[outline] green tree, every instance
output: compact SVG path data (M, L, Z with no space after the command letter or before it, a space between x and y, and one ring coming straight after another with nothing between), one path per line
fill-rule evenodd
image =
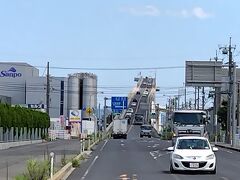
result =
M227 126L227 109L228 103L227 101L223 101L221 106L218 110L218 114L217 112L219 119L218 117L218 121L221 125L221 129L223 130L226 130Z

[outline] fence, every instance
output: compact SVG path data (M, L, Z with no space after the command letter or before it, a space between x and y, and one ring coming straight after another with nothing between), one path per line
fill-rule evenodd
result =
M70 139L71 137L68 131L69 130L53 130L49 129L48 132L50 140L63 139Z
M0 127L0 142L12 142L19 141L34 140L38 140L42 138L42 135L47 133L47 129L35 128L17 128L13 127L5 129L2 127Z

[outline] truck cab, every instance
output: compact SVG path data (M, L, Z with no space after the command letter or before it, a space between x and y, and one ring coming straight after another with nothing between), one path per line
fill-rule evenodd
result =
M171 123L172 123L171 127L173 134L173 141L176 137L187 136L197 136L202 137L206 136L206 130L207 114L205 111L197 110L180 110L178 111L174 111L171 118Z

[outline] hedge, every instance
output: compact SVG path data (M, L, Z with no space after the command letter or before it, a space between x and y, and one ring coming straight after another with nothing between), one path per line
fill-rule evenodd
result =
M50 125L50 119L47 113L42 112L18 106L12 107L10 105L6 104L0 104L0 127L3 127L4 129L13 127L24 128L22 127L33 128L48 128Z

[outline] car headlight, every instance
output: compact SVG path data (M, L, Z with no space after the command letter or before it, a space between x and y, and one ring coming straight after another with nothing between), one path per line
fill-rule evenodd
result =
M183 157L177 154L173 154L173 158L176 159L183 159Z
M216 158L215 157L215 155L213 154L209 155L205 158L208 160Z

